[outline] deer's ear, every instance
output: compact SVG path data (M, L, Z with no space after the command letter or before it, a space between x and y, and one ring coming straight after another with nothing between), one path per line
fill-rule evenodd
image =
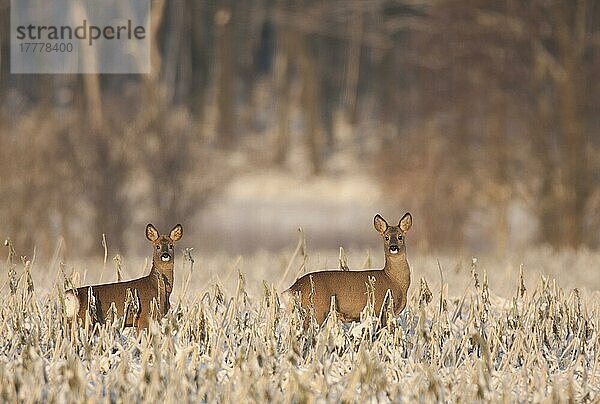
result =
M377 214L374 218L374 226L377 231L382 234L387 230L388 226L388 225L384 218Z
M401 230L405 233L411 228L412 224L412 218L411 214L407 212L402 218L399 223L399 226Z
M176 241L180 240L183 234L183 228L181 224L177 224L171 231L169 235L172 240L172 241L176 242Z
M151 242L155 242L159 237L159 233L157 229L151 224L147 224L146 229L146 235L147 239Z

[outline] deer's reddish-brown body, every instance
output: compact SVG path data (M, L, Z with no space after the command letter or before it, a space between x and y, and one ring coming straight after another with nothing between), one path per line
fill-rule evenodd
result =
M384 304L386 293L391 292L394 314L398 315L406 306L407 298L407 292L411 282L409 265L406 256L405 235L412 225L412 216L407 212L396 226L390 226L379 214L374 217L374 226L384 239L385 264L382 269L351 271L326 270L306 274L299 278L286 292L300 295L300 302L303 308L307 310L313 305L317 322L321 324L326 318L331 306L332 297L335 297L336 309L341 319L346 322L359 320L361 311L365 308L368 298L369 283L373 285L374 301L374 307L378 314Z
M68 318L85 321L87 313L91 321L103 323L111 316L111 303L115 305L117 316L124 316L124 325L143 329L148 327L151 318L158 319L164 316L170 308L169 298L173 287L174 243L181 239L184 230L180 224L176 225L168 235L161 235L151 223L146 226L146 236L153 246L153 256L152 267L148 275L134 280L81 287L74 290L67 291L65 297L65 304ZM93 295L93 302L88 298ZM128 289L130 293L130 299L128 299Z

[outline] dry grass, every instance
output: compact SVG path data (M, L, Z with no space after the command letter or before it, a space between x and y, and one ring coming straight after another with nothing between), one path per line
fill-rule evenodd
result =
M290 254L262 254L239 260L221 256L195 257L195 264L177 257L176 294L171 297L173 309L159 324L154 322L148 333L137 337L129 330L121 331L117 323L97 330L77 330L73 344L63 315L60 297L65 281L57 264L6 263L0 306L0 401L51 401L195 402L302 401L449 401L453 402L494 401L591 401L600 398L599 350L600 309L596 282L598 266L599 253L559 254L543 251L525 257L540 267L525 267L525 276L505 262L476 262L442 259L443 283L435 257L416 257L412 260L413 278L409 304L396 323L377 329L377 318L366 316L363 322L345 326L330 318L322 330L302 330L301 312L292 304L280 309L276 290L292 280L279 281L290 260ZM584 289L562 289L555 279L559 270L580 275ZM102 263L76 263L72 265L81 275L88 267L87 280L97 281ZM306 261L300 256L292 263L293 273L304 261L309 270L325 265L325 253ZM124 278L138 275L143 266L124 261ZM114 270L107 268L102 279L115 279ZM349 257L350 263L364 261L364 257ZM572 267L561 268L556 262L571 263ZM502 298L493 293L497 284ZM329 267L336 265L335 258L330 258ZM69 275L72 267L62 267Z

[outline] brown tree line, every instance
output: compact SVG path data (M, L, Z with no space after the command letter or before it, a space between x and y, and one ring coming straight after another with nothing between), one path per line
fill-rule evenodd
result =
M419 109L430 116L441 118L435 131L442 131L449 140L442 144L440 153L452 156L452 162L435 164L433 170L438 170L436 192L442 191L435 200L450 205L451 212L435 208L428 210L452 216L459 221L449 226L459 230L466 217L452 214L455 206L490 210L495 218L490 229L497 234L496 242L501 248L506 245L509 232L506 214L510 204L520 200L539 221L539 240L560 247L598 244L598 186L600 162L598 124L600 102L597 82L600 50L600 5L591 1L540 1L522 2L510 0L499 2L477 1L442 1L429 8L426 19L411 38L411 52L404 53L419 69L415 92L423 103ZM449 201L443 190L446 185L462 178L464 182L461 192L452 187ZM429 218L436 223L442 223L443 219L434 214ZM424 118L417 122L431 124L432 119Z
M515 229L511 213L517 205L535 219L537 240L557 247L596 246L600 243L600 135L600 5L591 0L502 0L420 0L366 1L318 0L178 1L152 0L152 73L148 75L12 75L9 71L9 0L0 1L0 140L0 235L13 238L18 250L29 254L34 245L45 251L54 251L61 235L72 254L97 254L102 233L120 250L128 249L128 234L151 217L161 227L195 216L233 175L252 167L279 166L290 170L290 151L301 148L310 175L327 175L330 160L341 153L350 153L381 183L390 204L412 210L421 222L419 240L425 247L454 248L468 245L483 231L488 245L505 250Z

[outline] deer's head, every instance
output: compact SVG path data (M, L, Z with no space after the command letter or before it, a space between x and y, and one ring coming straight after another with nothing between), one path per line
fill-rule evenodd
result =
M170 232L168 235L160 235L157 229L151 224L146 225L146 237L153 245L153 263L156 265L161 267L172 266L174 257L174 243L180 240L183 234L183 228L181 224L177 224Z
M412 217L410 213L406 213L399 222L398 226L390 226L383 217L378 214L374 217L374 227L382 236L384 240L384 248L386 257L388 256L392 257L400 255L401 253L405 253L405 236L412 224Z

